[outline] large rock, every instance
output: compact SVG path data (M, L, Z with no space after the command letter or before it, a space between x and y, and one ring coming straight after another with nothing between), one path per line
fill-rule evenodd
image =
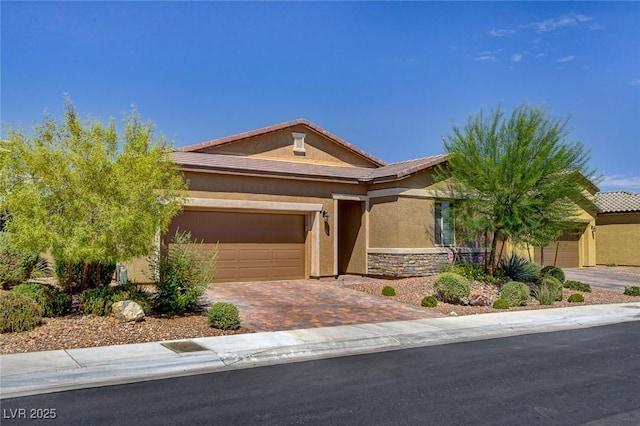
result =
M484 292L473 292L468 299L468 304L471 306L492 306L493 300L491 294Z
M125 322L140 321L144 319L145 315L143 310L140 305L133 301L125 300L127 301L123 301L112 303L112 312L114 317L119 320Z

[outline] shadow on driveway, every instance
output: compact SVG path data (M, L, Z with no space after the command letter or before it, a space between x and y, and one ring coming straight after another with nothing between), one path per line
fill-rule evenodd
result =
M564 269L566 279L581 281L589 284L593 287L598 288L617 291L623 291L626 286L640 286L640 267L630 268L624 268L601 266L596 267L574 268L568 268Z
M291 280L289 281L221 283L209 285L206 295L212 303L221 301L233 303L239 308L243 325L256 332L273 331L366 323L412 320L444 316L427 309L409 305L342 287L341 282L331 281L303 280Z

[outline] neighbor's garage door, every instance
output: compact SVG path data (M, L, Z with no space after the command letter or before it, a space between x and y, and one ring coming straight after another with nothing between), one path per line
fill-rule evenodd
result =
M553 265L555 259L555 265L562 268L575 268L579 267L579 236L575 233L568 233L561 236L557 242L544 247L544 266ZM541 257L541 251L538 246L535 250L535 259L536 263L540 263Z
M186 211L174 219L167 235L174 236L177 228L190 231L194 240L204 240L205 248L213 248L218 242L218 253L214 281L239 281L297 279L305 277L305 217L300 215L198 211Z

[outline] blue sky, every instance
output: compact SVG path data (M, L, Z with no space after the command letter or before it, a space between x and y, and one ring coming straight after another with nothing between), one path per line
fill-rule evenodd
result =
M1 2L1 117L4 125L28 127L41 120L45 111L61 116L64 92L70 95L79 113L101 119L120 118L135 104L143 119L154 121L158 129L179 147L303 117L388 162L442 153L442 136L450 132L453 123L462 125L470 114L502 104L508 110L522 102L545 106L552 117L572 116L570 140L582 141L591 152L591 164L605 180L600 185L602 190L640 189L640 2L339 2L241 2Z

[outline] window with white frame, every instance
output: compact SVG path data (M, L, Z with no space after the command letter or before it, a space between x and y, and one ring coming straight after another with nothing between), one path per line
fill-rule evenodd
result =
M435 245L449 246L454 245L455 235L454 224L452 212L452 203L443 201L435 203Z

